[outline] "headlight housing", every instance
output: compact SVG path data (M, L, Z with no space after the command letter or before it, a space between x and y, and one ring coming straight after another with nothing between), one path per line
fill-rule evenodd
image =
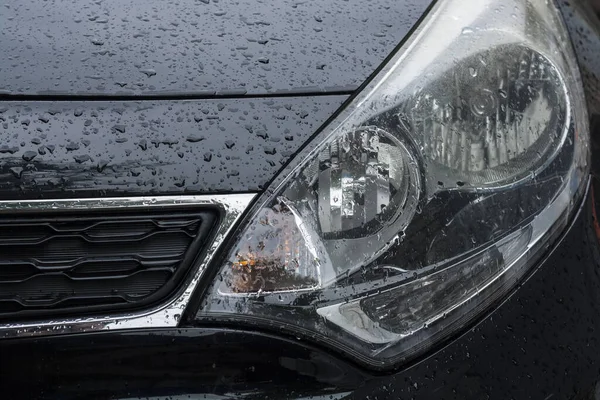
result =
M362 92L293 160L255 206L201 303L195 320L245 322L310 337L323 342L368 365L383 368L417 356L434 343L449 337L506 293L540 257L564 227L585 186L589 158L587 117L581 82L568 36L554 3L542 0L440 0L417 30Z

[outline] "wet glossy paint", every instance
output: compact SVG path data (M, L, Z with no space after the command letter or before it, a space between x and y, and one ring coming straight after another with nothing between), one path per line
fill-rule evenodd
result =
M585 0L574 1L566 0L561 0L557 2L561 10L571 37L578 61L586 95L590 117L594 118L600 115L600 14L596 14L592 5Z
M297 395L332 394L351 390L366 377L359 369L338 360L334 357L298 342L252 333L213 329L182 329L166 331L123 332L118 335L79 335L48 340L27 340L4 350L1 365L3 385L16 398L37 398L42 395L48 398L120 398L150 396L194 395L202 398L201 393L211 398L245 396L253 398L268 391L268 398L288 397L291 392ZM21 379L4 374L11 363L21 371ZM23 392L11 391L19 385L8 385L11 381L23 386ZM28 349L21 347L27 343ZM38 361L31 362L34 356Z
M0 144L0 200L15 199L91 197L151 194L187 194L258 191L262 189L282 166L335 111L349 97L340 95L265 99L233 99L176 101L50 102L0 102L0 130L5 138Z
M432 0L378 0L374 1L348 0L310 1L296 0L269 1L243 0L238 1L212 0L108 0L81 3L68 0L22 0L4 3L0 12L2 35L0 39L0 93L39 95L63 94L141 95L173 93L209 93L263 94L279 92L307 92L352 89L362 84L406 35L430 4Z

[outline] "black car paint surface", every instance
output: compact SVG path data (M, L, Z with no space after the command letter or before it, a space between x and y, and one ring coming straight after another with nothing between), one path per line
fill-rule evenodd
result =
M600 182L594 179L575 221L559 243L509 298L459 337L432 350L425 358L387 374L373 374L319 345L267 332L187 326L172 330L131 331L3 340L0 344L0 382L5 398L118 398L252 398L443 399L595 399L600 391L600 275L600 229L596 217L600 209ZM358 86L378 65L405 34L398 34L376 53L382 57L366 70L357 65L327 75L315 85L292 79L293 88L317 86L319 91L337 87L335 95L263 99L203 99L167 104L155 99L148 102L76 103L69 100L58 103L6 102L0 104L2 123L8 123L16 141L1 154L3 174L0 198L65 197L154 193L245 191L263 187L286 161L347 98L346 88ZM592 126L593 174L598 175L600 143L600 24L584 5L562 1L560 5L572 36L584 80ZM72 80L82 83L76 92L114 94L127 89L131 95L145 95L151 92L198 91L206 88L160 78L152 89L146 83L133 89L108 87L107 81ZM250 93L259 94L291 89L282 75L274 75L270 89L259 78L255 88L251 75L232 86L213 69L210 92L241 87ZM48 169L42 166L43 154L39 153L45 123L41 118L56 118L56 126L46 137L59 142L56 153L47 152ZM123 152L104 175L100 156L89 152L97 144ZM391 6L403 19L406 33L427 6L424 1L420 9L403 14L404 3ZM80 122L73 114L79 110L114 117L82 118L83 126L62 137L61 129ZM36 94L50 89L17 79L10 92ZM215 156L218 173L196 176L196 169L204 167L206 151ZM319 24L320 16L302 12L311 3L289 4L289 11ZM138 123L136 109L150 103L160 112L146 117L149 126ZM144 153L156 165L135 165L132 176L122 164L141 162ZM358 20L366 8L345 8ZM34 144L37 155L27 162L23 156ZM188 132L182 127L205 123L205 129ZM140 126L156 143L135 135ZM250 131L238 116L257 122ZM59 177L74 168L74 177L64 182ZM88 21L103 24L91 10ZM152 120L160 119L161 129L152 130ZM210 123L209 114L228 124ZM66 80L59 91L73 89ZM384 40L375 35L370 47ZM369 23L377 24L376 14L371 14ZM296 137L287 141L285 129ZM252 29L271 26L252 23ZM174 43L180 40L164 30ZM272 146L274 153L265 152L265 146ZM334 39L343 41L349 37L340 35ZM354 43L364 51L364 43ZM126 115L127 124L118 123Z
M334 1L311 3L293 0L273 3L247 0L230 3L209 0L149 1L108 0L77 5L65 0L42 1L28 0L5 5L0 15L3 36L0 47L0 130L6 139L0 145L0 199L67 198L110 196L240 192L260 190L303 144L384 61L431 4L431 0Z
M371 2L356 0L336 0L312 2L294 0L272 1L243 0L232 2L221 0L108 0L82 3L65 0L19 0L4 5L0 17L3 37L0 41L0 91L15 95L72 94L133 95L180 93L262 94L286 91L326 91L357 87L373 72L403 38L429 5L430 0L379 0Z
M348 96L333 95L310 97L291 97L268 99L216 99L168 101L46 101L20 102L8 101L0 103L0 123L10 135L0 144L0 199L62 198L131 195L256 191L264 187L293 153L329 118Z

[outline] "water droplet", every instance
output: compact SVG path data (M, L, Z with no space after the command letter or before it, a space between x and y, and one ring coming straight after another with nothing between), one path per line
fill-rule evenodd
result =
M112 129L120 133L125 133L126 128L125 125L114 125Z
M33 151L26 151L22 156L23 160L24 160L27 162L32 161L37 155L37 153Z
M87 155L82 155L74 156L75 161L79 164L83 163L91 159L91 157L90 156L86 154Z
M155 70L153 69L141 69L140 72L144 74L148 77L151 77L157 74Z
M80 147L79 143L73 142L69 142L71 143L67 144L66 149L67 151L71 151L78 150Z
M108 161L104 160L100 160L97 165L96 170L101 173L105 169L108 164Z
M5 153L13 154L20 150L19 149L18 147L10 147L6 145L4 145L0 147L0 154Z
M23 171L23 168L21 167L11 167L9 170L14 177L18 179L21 179Z
M186 141L191 143L195 143L199 142L206 139L205 138L204 136L189 135L191 136L187 136Z

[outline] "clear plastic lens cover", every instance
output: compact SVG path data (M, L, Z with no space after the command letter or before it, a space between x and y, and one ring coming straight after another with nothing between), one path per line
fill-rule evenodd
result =
M418 355L433 343L450 335L509 290L559 234L586 184L588 152L588 126L580 79L568 36L553 2L541 0L440 0L417 30L355 100L296 157L260 201L239 233L197 314L197 319L231 319L282 328L321 340L367 364L383 367Z

